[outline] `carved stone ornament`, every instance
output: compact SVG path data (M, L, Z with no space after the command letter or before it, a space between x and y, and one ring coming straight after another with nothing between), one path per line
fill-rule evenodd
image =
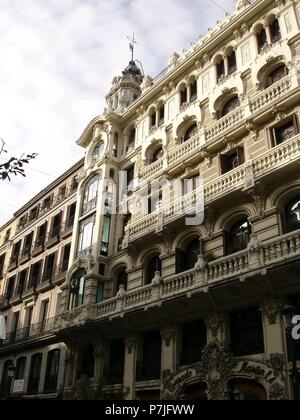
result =
M275 299L276 298L271 298L263 303L261 306L261 310L263 315L267 318L270 324L271 325L272 325L276 324L277 318L280 313L282 309L282 303Z
M205 321L206 325L212 336L215 340L217 338L219 330L222 326L224 321L224 316L220 314L215 313L211 313L213 314L210 314L205 317Z
M166 347L170 347L172 341L176 336L176 329L174 326L170 325L165 325L167 326L162 327L161 331L161 335L165 343Z
M137 337L135 335L131 335L125 338L125 345L128 351L128 354L132 354L133 350L137 343Z
M272 354L267 362L267 365L275 371L279 372L278 373L278 374L282 374L283 371L285 366L285 358L284 354Z

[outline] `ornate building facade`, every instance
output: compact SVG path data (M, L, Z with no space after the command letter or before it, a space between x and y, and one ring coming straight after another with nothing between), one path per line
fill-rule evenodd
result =
M270 400L293 399L297 384L290 374L290 354L280 311L287 302L300 306L300 288L298 278L300 263L300 135L299 131L300 103L300 3L293 0L238 0L235 11L180 55L173 53L164 72L156 79L143 75L133 59L120 77L114 78L104 113L90 122L76 143L85 150L85 158L16 214L11 222L1 229L0 267L2 272L0 309L9 333L0 347L0 372L2 395L21 398L48 397L143 400L160 399L182 400L231 399ZM202 224L195 216L195 209L205 216Z

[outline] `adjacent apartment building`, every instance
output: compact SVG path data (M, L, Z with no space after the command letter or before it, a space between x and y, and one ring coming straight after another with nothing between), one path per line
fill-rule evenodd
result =
M291 375L292 355L280 311L287 302L300 307L300 88L300 2L293 0L238 0L234 11L180 55L173 53L166 69L155 79L144 75L133 59L120 76L114 78L103 114L90 122L76 143L84 149L85 157L16 213L11 221L1 228L0 267L0 314L5 317L8 334L0 345L0 386L2 398L31 398L161 400L277 400L294 399L300 391L300 379ZM295 348L300 369L300 347Z

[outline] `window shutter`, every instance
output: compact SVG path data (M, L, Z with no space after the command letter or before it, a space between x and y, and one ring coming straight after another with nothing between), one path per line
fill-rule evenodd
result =
M299 128L297 116L294 113L293 118L293 123L294 127L295 135L299 134Z

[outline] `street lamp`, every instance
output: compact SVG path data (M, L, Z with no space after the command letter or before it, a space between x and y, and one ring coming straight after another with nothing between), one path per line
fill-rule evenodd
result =
M16 368L13 362L11 361L8 366L7 369L8 381L7 398L8 399L10 394L12 391L12 385L15 374Z
M294 326L293 323L293 319L297 314L297 310L294 306L290 305L286 305L282 310L282 316L284 324L286 331L287 338L288 352L290 355L292 362L292 370L291 372L292 376L293 388L293 392L294 400L299 400L299 395L297 381L299 373L298 371L297 362L296 343L292 336L292 331Z

